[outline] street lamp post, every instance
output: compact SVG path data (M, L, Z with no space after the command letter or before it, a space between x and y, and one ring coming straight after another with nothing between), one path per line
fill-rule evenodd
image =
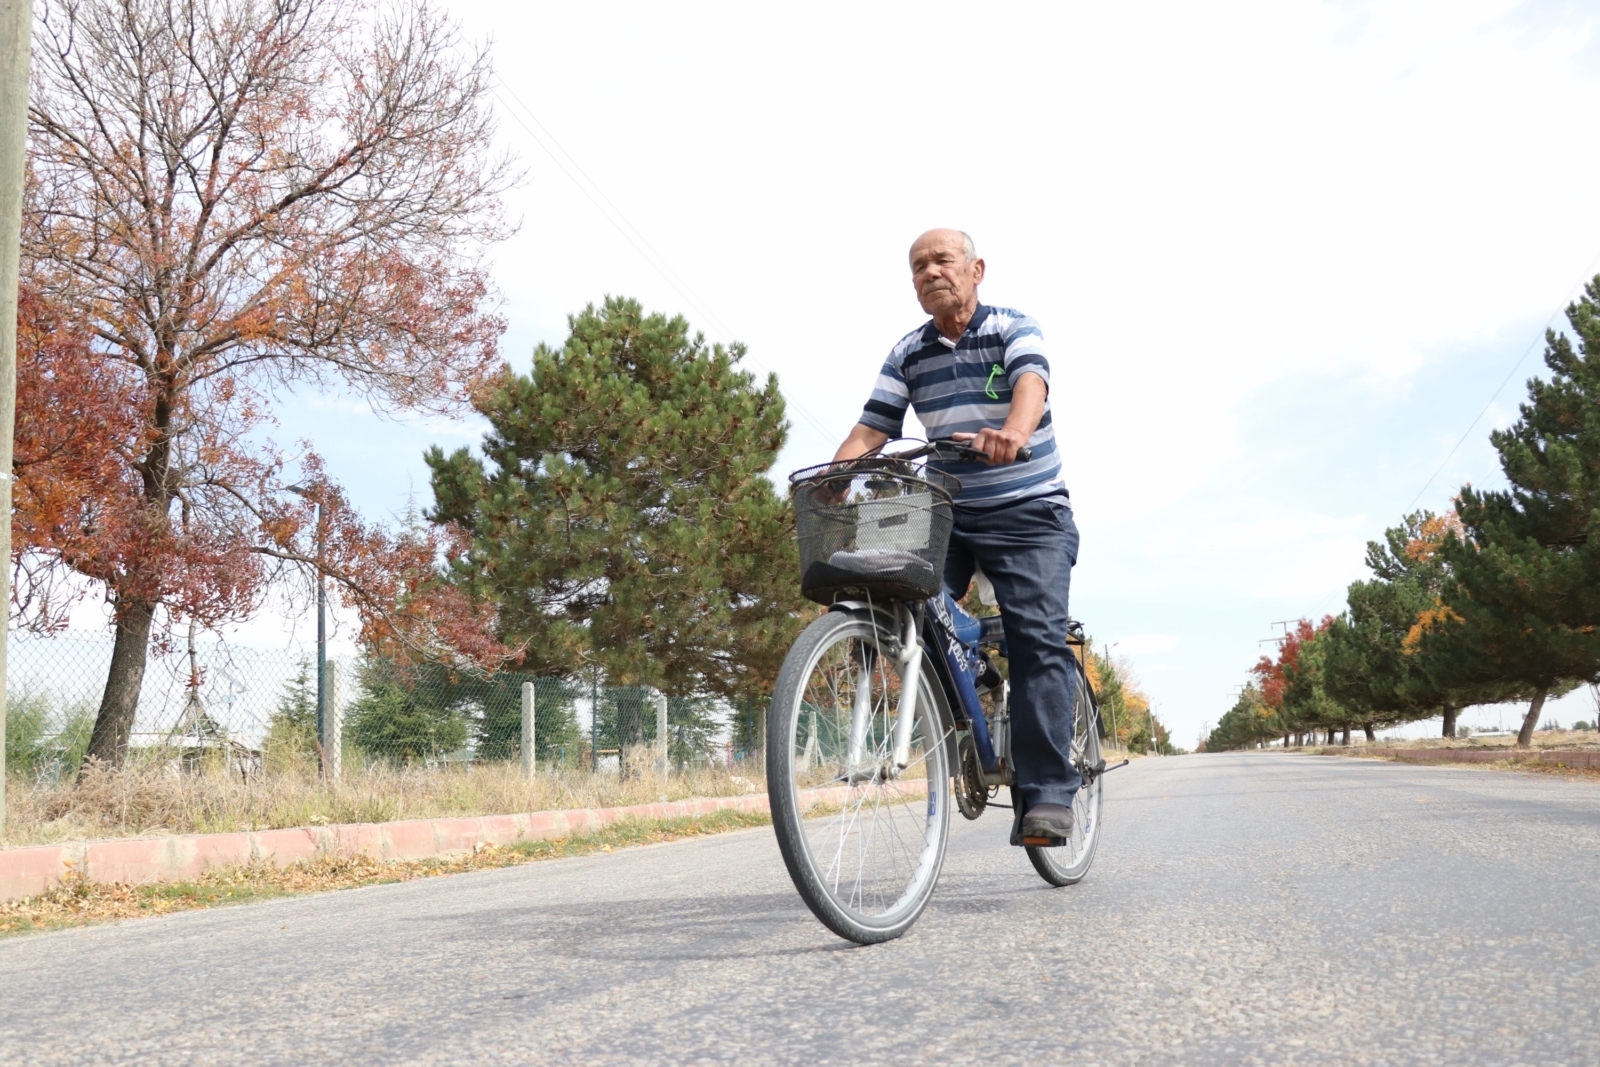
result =
M327 709L326 604L323 565L325 538L322 501L313 497L313 490L304 485L288 486L289 491L312 501L315 509L316 593L317 611L316 706L316 739L323 752L321 762L326 773L328 758L326 751L327 735Z

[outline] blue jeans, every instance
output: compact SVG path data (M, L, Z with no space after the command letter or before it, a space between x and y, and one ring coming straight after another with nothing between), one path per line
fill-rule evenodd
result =
M1038 499L988 510L957 508L943 580L954 596L965 592L978 565L990 580L1001 609L1009 655L1012 752L1023 811L1041 802L1070 806L1082 780L1070 760L1073 718L1070 652L1066 643L1071 570L1078 554L1079 536L1069 505Z

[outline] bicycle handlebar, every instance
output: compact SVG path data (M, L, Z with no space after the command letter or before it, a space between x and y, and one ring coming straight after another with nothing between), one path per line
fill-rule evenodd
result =
M908 451L888 454L888 458L908 460L916 459L931 455L938 455L944 458L973 461L988 461L988 454L964 442L959 442L952 439L934 439ZM1031 460L1031 449L1024 446L1017 449L1015 461L1024 462Z

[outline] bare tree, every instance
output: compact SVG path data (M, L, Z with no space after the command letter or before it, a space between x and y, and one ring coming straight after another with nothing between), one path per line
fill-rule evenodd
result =
M44 5L36 24L24 277L50 312L81 332L87 356L125 399L136 429L106 442L124 466L90 509L63 504L33 544L34 557L102 582L114 613L115 647L89 754L118 763L126 752L153 632L162 611L213 623L257 609L274 560L303 559L309 504L282 497L282 458L256 434L277 389L343 383L384 409L456 410L494 365L503 323L495 313L482 251L508 232L499 199L514 177L507 159L493 155L487 54L462 43L457 25L420 0L378 9L348 0L67 0Z

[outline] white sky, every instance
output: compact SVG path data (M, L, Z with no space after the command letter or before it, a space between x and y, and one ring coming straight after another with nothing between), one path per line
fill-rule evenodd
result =
M1073 613L1132 663L1182 745L1221 715L1277 620L1340 610L1346 583L1365 576L1362 547L1413 505L1441 508L1461 482L1499 479L1486 432L1513 419L1524 379L1540 367L1536 346L1459 450L1445 458L1549 320L1600 265L1600 143L1591 134L1600 77L1600 14L1593 5L1560 2L1108 4L523 4L454 0L470 36L495 39L503 140L530 169L513 203L522 231L493 257L510 324L503 351L520 368L537 341L560 342L568 314L608 294L637 296L650 309L684 313L713 339L747 341L751 367L779 373L795 429L778 473L826 458L852 424L888 346L921 321L904 259L913 236L936 224L968 229L989 264L984 300L1023 309L1042 323L1052 360L1056 418L1083 543L1073 588ZM309 437L370 516L429 502L423 447L475 443L483 428L473 421L384 422L342 401L305 396L283 412L282 439ZM1593 707L1581 690L1555 711L1568 722Z

